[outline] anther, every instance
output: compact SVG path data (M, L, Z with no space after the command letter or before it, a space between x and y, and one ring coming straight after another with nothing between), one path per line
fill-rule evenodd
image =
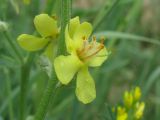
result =
M86 40L86 36L83 36L82 39L85 40Z
M104 44L100 44L98 48L99 49L103 49L104 48Z
M101 37L100 42L101 44L105 44L104 43L105 38L103 37Z
M92 38L95 43L96 40L96 36L92 36L94 37Z

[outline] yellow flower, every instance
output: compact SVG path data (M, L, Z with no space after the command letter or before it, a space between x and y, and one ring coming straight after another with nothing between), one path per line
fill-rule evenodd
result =
M21 34L18 38L18 42L20 46L24 49L28 51L36 51L41 49L45 47L46 47L44 54L49 57L50 60L53 59L55 51L56 45L56 40L55 40L58 33L57 21L51 17L46 14L39 14L41 15L37 15L34 19L34 24L36 28L36 29L41 36L42 37L38 37L31 35L25 34Z
M140 87L137 86L134 90L134 100L137 101L140 99L141 95L141 91Z
M126 114L126 109L121 107L122 106L118 106L117 111L117 116L116 120L127 120L128 116L127 112Z
M92 31L92 27L90 23L86 22L84 22L80 24L79 17L76 17L70 20L70 22L69 27L67 24L65 31L65 39L67 50L70 55L66 56L61 55L56 58L55 59L54 63L55 71L57 75L58 78L62 84L68 84L72 79L77 72L76 89L76 95L80 101L84 103L85 104L89 103L95 99L96 95L95 85L94 81L89 72L88 69L89 66L94 67L99 66L107 59L107 55L108 53L103 43L100 43L96 42L96 38L94 37L91 42L88 39Z
M132 106L133 102L133 96L131 92L125 91L124 96L124 103L126 107L130 108Z
M145 106L145 103L144 102L138 103L140 102L136 103L136 106L135 115L134 115L137 120L141 119L142 118Z

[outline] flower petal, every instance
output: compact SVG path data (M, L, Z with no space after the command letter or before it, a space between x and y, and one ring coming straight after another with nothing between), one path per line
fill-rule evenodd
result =
M65 40L68 54L69 52L70 54L73 50L74 52L75 46L73 40L73 36L76 30L79 26L80 24L79 17L78 16L70 20L69 27L67 24L65 31Z
M69 34L72 39L73 37L73 36L77 28L79 27L80 23L79 17L78 16L70 20L69 27Z
M55 37L56 36L58 32L57 21L52 18L49 16L47 15L49 14L39 14L41 15L37 15L34 19L34 23L37 30L41 35L41 36L46 37L50 36Z
M74 42L73 41L70 37L68 29L68 25L67 24L65 31L65 41L68 54L69 52L70 54L73 50L75 46L74 47Z
M44 47L48 42L48 40L43 38L39 38L32 35L24 34L23 34L19 36L17 40L18 40L19 45L24 49L28 51L36 51Z
M54 58L56 53L56 49L57 45L53 42L49 43L45 50L44 55L46 55L49 59L51 62Z
M104 61L108 58L108 52L106 48L105 47L100 51L94 56L92 56L94 57L90 59L88 63L90 65L88 66L94 67L101 66Z
M83 23L79 25L75 32L73 36L73 39L75 43L76 48L80 48L82 45L84 37L86 39L88 39L92 31L92 25L91 24L87 22L83 22Z
M55 57L54 63L55 71L57 75L58 78L62 84L68 84L72 79L75 74L78 70L82 64L81 61L77 58L78 57L74 55L64 56L62 55L60 56L56 58Z
M95 99L96 97L96 92L95 85L94 81L88 71L88 68L84 67L78 72L77 79L76 94L79 100L85 104L89 103Z

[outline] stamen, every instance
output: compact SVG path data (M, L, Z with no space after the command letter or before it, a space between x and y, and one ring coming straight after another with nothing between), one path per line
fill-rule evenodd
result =
M86 36L84 36L81 38L85 41L83 41L83 45L82 48L77 50L77 54L82 61L84 61L94 56L100 51L104 48L104 43L103 45L104 41L104 38L101 38L101 42L98 44L96 41L96 37L94 36L93 35L92 40L90 43L86 38Z
M103 37L101 37L100 42L101 44L105 44L104 43L105 38Z
M96 42L96 36L93 36L92 38L93 42Z
M80 55L84 52L88 43L87 39L86 41L85 39L83 42L83 47L81 49L77 50L77 53ZM85 37L85 36L84 35L84 37Z
M82 50L78 51L79 56L83 56L87 50L88 52L92 47L92 45L89 45L85 47L84 46Z
M103 46L105 45L101 44L100 45L96 51L89 55L83 58L86 59L87 59L95 55L101 50L105 47Z
M83 36L82 39L85 40L86 40L86 36Z
M104 44L100 44L98 48L103 49L104 48Z
M88 45L88 41L86 40L85 39L83 46L84 47L86 47Z

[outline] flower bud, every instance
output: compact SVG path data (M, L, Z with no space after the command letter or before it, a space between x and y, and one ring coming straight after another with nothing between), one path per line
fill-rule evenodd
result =
M124 103L126 106L126 107L130 108L132 106L133 102L133 96L131 92L126 91L124 95Z
M141 119L142 118L145 106L145 103L143 102L139 103L139 101L136 105L135 115L134 113L134 115L136 119Z
M134 90L134 100L137 101L140 99L141 95L141 89L138 87L137 86Z
M127 111L126 113L126 109L120 106L118 106L117 111L117 120L127 120L128 116Z

